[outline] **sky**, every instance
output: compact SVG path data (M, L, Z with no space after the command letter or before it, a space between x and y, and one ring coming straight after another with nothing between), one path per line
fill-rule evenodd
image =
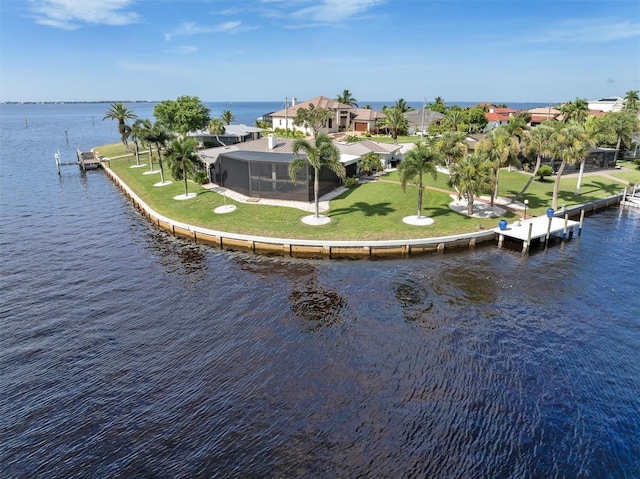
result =
M623 0L1 0L0 5L0 101L158 101L186 95L199 97L203 101L279 101L294 97L300 101L321 95L334 98L347 88L360 104L369 101L432 101L437 95L448 101L559 103L577 98L595 99L607 96L624 96L628 90L640 90L640 2Z

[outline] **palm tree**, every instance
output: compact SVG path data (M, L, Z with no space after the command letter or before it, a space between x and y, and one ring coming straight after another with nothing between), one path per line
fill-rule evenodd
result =
M524 136L525 131L529 130L529 127L525 118L521 116L513 116L509 118L509 122L504 126L506 130L511 136L516 138L519 144L521 142Z
M369 152L362 156L360 163L359 161L361 170L368 174L374 172L384 169L380 158L375 152Z
M292 147L295 157L289 165L288 169L291 180L295 183L297 182L297 174L303 168L313 168L314 172L314 192L315 212L314 217L319 219L319 201L320 179L320 171L322 167L327 167L336 174L339 178L344 179L346 175L344 165L339 161L340 153L329 137L325 133L321 133L316 136L313 144L303 138L299 138L295 140ZM305 153L306 157L298 157L299 152Z
M443 122L451 131L457 131L463 122L463 112L459 109L451 109L446 112L445 118Z
M153 172L153 154L152 150L153 142L149 139L152 134L153 129L153 125L149 119L144 119L139 126L139 137L144 145L149 148L149 152L150 172Z
M587 100L578 98L574 101L569 101L560 106L559 110L560 109L564 115L565 122L574 121L583 126L589 114L588 104Z
M114 119L118 120L118 130L121 136L122 142L126 147L126 120L133 119L137 119L137 116L122 103L112 103L109 110L107 111L103 120L108 119Z
M522 190L514 197L512 201L518 200L528 189L540 168L542 157L551 157L551 139L555 130L548 126L541 125L531 130L529 134L524 137L524 146L523 150L524 156L529 159L536 158L536 163L534 169Z
M639 130L640 130L640 122L637 115L631 111L624 111L620 112L612 112L605 115L606 123L617 139L616 146L616 150L614 160L614 164L618 159L619 153L622 144L630 146L633 139L633 134Z
M403 98L399 98L396 102L392 108L395 108L401 111L403 114L410 111L415 110L411 106L407 104L405 100Z
M336 99L338 102L349 105L353 107L358 107L357 100L352 96L350 91L348 89L344 89L342 94L337 96Z
M388 108L385 113L386 117L381 122L382 126L390 131L391 136L397 145L397 139L399 132L407 130L408 125L408 121L404 115L403 111L395 106L394 107Z
M625 95L624 101L625 109L627 109L636 112L640 109L640 101L639 94L638 90L629 90Z
M437 142L436 146L441 153L446 157L446 166L450 169L451 165L457 162L467 154L468 148L464 133L458 132L452 132L448 131L443 134Z
M208 130L211 135L214 135L220 146L224 146L224 143L220 140L219 135L224 134L226 130L224 124L222 120L217 118L214 118L209 121Z
M229 125L230 124L234 121L236 121L236 118L233 113L229 110L223 110L221 113L220 118L225 125Z
M494 189L491 196L491 205L493 208L495 198L498 194L499 172L500 168L516 160L519 147L517 142L508 132L504 127L498 127L490 132L484 140L480 141L476 147L476 151L490 161L492 165L494 180Z
M134 150L136 161L136 166L140 167L139 143L144 137L144 123L142 119L136 119L131 127L129 134L129 139L130 137L134 146Z
M491 163L485 159L482 155L475 153L471 155L467 155L458 162L452 165L449 181L449 186L454 187L458 193L458 199L464 197L467 201L467 212L469 216L473 215L474 196L478 196L492 189L492 172Z
M590 139L583 128L577 124L572 124L565 127L553 134L552 141L552 153L554 157L561 160L561 164L557 171L553 190L552 207L555 211L557 208L557 200L559 189L560 180L564 169L567 164L571 165L575 165L583 161L586 157L592 144Z
M445 102L443 98L439 96L437 96L434 100L433 104L429 105L429 109L444 114L446 111L446 106Z
M165 183L164 172L162 161L162 149L164 146L173 136L169 131L163 124L159 122L155 122L147 137L147 141L155 144L158 155L158 165L160 170L161 178L161 183L164 184Z
M416 146L407 152L398 167L398 172L401 184L402 190L406 191L407 182L417 180L416 184L418 187L418 207L417 219L422 218L423 180L423 175L430 174L435 181L437 178L437 173L436 164L440 161L441 155L439 151L434 147L426 143L418 142Z
M184 140L174 139L167 149L166 156L168 161L172 176L176 180L184 179L185 196L189 196L187 178L195 175L197 167L203 164L197 153L197 141L193 138L189 138Z

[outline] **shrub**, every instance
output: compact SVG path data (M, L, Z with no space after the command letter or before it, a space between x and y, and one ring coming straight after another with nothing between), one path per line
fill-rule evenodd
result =
M347 188L355 188L359 183L359 178L355 176L351 177L349 177L344 180L344 186Z
M536 175L539 181L544 182L546 177L549 176L553 175L553 170L551 166L549 165L542 165L539 169Z
M359 142L361 139L361 137L357 135L350 135L346 137L345 140L348 143L352 143Z
M634 164L638 167L636 168L640 170L640 157L638 160L637 158L634 162Z

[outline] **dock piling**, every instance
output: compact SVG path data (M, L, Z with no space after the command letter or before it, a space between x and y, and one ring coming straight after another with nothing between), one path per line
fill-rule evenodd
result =
M583 226L584 216L585 212L584 209L582 209L580 215L579 225L578 232L578 237L579 235L580 237Z

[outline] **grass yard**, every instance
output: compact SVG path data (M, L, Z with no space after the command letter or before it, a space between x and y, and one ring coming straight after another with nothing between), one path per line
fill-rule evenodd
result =
M112 170L153 209L160 214L181 222L221 231L272 237L310 239L343 240L377 240L434 237L465 233L496 227L498 219L471 218L453 211L447 205L452 201L448 193L426 188L423 198L423 215L435 219L434 225L422 227L403 224L403 217L417 214L417 187L409 185L404 193L397 181L397 172L392 172L382 177L384 181L366 183L345 192L331 202L331 209L327 214L333 220L325 226L307 226L300 220L309 213L293 208L234 202L227 198L226 203L236 205L237 209L231 214L216 214L212 211L226 201L223 196L190 182L188 191L198 193L194 199L179 201L172 198L184 193L184 184L181 180L159 188L153 185L161 180L159 173L144 175L150 167L131 168L135 163L133 156L110 160ZM620 191L620 184L604 177L584 177L581 196L573 196L576 179L562 179L559 203L569 206L604 198ZM543 183L533 182L526 194L530 214L543 214L551 202L553 181ZM518 193L528 178L524 174L502 170L500 176L500 196L512 196ZM96 148L97 154L108 157L118 156L125 153L121 143ZM428 178L425 185L448 190L447 175L439 173L436 181ZM516 215L506 212L505 219L514 219ZM165 164L165 179L172 180ZM145 154L140 162L148 163Z

